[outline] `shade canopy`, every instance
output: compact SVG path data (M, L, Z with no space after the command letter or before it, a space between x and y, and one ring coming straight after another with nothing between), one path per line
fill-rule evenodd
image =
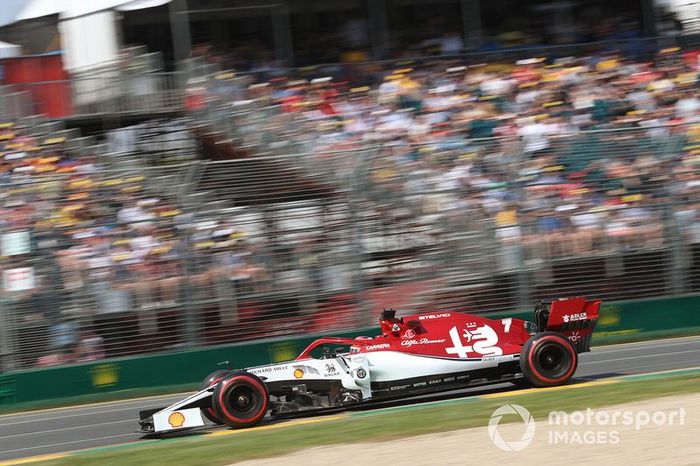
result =
M69 19L109 10L130 11L156 7L169 3L172 0L58 0L29 0L17 16L14 21L20 21L58 14L60 19Z

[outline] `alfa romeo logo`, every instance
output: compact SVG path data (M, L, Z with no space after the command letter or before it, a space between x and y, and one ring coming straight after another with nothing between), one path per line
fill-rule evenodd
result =
M529 411L521 405L515 404L507 404L496 409L490 418L488 426L489 435L495 446L504 451L519 451L527 447L534 438L536 426L535 422ZM525 430L522 436L519 440L515 440L507 441L503 439L498 429L502 416L511 414L516 414L520 416L522 421L525 425Z

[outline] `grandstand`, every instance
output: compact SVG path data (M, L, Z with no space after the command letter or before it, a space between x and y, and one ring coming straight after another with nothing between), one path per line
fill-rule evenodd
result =
M147 120L87 137L72 128L76 119L33 117L32 86L6 89L0 102L5 123L0 125L2 202L2 316L3 369L13 369L92 361L105 358L288 335L356 328L373 324L378 308L393 307L408 311L433 308L485 312L527 308L538 299L576 293L613 301L700 292L700 111L697 51L672 47L625 48L610 42L593 46L543 48L533 59L532 50L430 57L239 73L213 65L201 57L192 58L181 73L163 73L160 66L102 70L95 76L80 75L72 85L72 109L82 118ZM159 63L159 58L131 50L127 63Z

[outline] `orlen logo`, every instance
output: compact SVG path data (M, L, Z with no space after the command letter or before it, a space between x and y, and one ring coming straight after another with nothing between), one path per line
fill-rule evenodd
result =
M586 312L581 312L583 313L579 313L568 315L564 315L563 318L564 322L576 321L585 320L587 319L587 315Z
M439 313L437 314L431 314L421 315L419 316L419 320L429 320L443 318L451 317L451 313Z

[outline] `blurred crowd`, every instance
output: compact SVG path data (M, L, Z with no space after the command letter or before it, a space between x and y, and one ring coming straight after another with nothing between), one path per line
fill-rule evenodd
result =
M185 284L211 294L218 280L246 280L263 272L254 265L243 239L244 233L223 222L203 221L181 211L174 197L166 194L167 190L155 185L152 173L139 174L137 170L114 170L98 163L94 155L77 155L67 149L65 137L35 138L27 135L25 129L13 123L2 123L0 127L0 199L0 230L2 234L2 259L0 269L3 279L2 305L16 313L18 343L25 358L41 358L23 362L50 365L66 362L84 362L104 357L106 344L125 328L112 318L135 310L142 313L136 325L140 334L157 334L163 325L157 311L161 309L178 309L185 294ZM156 348L177 344L175 338L171 341L154 341Z
M461 7L455 3L450 14L432 5L413 5L397 16L386 35L372 30L372 22L362 10L332 12L312 28L292 29L292 40L294 67L316 66L320 63L355 63L377 60L498 53L502 58L521 50L542 50L548 47L564 49L574 43L578 50L587 50L583 43L594 49L607 42L623 49L627 53L640 56L658 45L665 47L680 45L680 38L684 32L684 25L673 13L658 11L657 16L657 40L646 39L636 12L620 10L614 5L598 5L589 9L584 6L574 15L566 12L568 4L530 6L522 4L523 16L504 15L515 3L488 7L477 36L465 34ZM223 69L233 69L249 72L268 72L288 68L291 64L274 52L272 41L246 35L231 43L200 41L194 46L191 55L219 65Z
M363 86L331 76L276 76L262 80L220 72L197 91L200 98L189 100L194 117L233 118L234 138L259 155L291 155L292 163L330 178L357 202L356 230L342 230L368 254L385 253L376 268L384 270L393 259L387 251L401 251L398 268L408 277L420 270L438 270L466 245L454 239L478 232L477 247L490 257L481 264L491 273L523 264L510 246L525 245L525 260L539 260L665 246L677 231L688 244L700 243L700 99L698 95L698 55L669 48L645 63L613 54L551 60L535 58L504 64L479 64L440 59L388 68L376 63L363 68ZM16 310L18 339L26 365L92 361L110 355L174 347L182 343L183 309L189 303L206 303L280 290L271 276L293 275L311 291L326 288L335 292L352 289L351 272L334 269L356 252L333 250L318 214L298 213L296 235L266 237L270 211L246 225L233 217L186 206L176 191L158 182L161 149L194 151L185 122L164 121L114 133L108 139L121 158L104 165L95 155L75 154L62 137L33 138L27 128L11 123L0 124L0 230L3 234L1 270L4 278L3 304ZM140 170L128 157L152 152L151 169ZM135 347L126 337L131 333L150 336L150 345ZM234 303L240 311L233 321L256 311ZM136 317L128 323L118 318L128 312Z
M237 113L233 126L238 128L247 144L255 144L259 154L310 154L327 165L357 169L360 159L368 164L355 184L371 196L384 216L397 220L408 209L406 228L421 228L421 220L438 215L448 222L462 213L493 227L496 239L531 245L530 257L565 256L623 248L662 246L664 242L664 206L675 205L677 217L690 241L698 241L700 185L700 100L698 93L698 54L673 48L662 51L649 61L636 61L614 53L549 60L534 58L507 64L465 64L455 59L401 64L390 69L367 68L366 86L354 86L344 79L329 76L304 79L277 76L265 81L217 76L208 90L211 108Z

